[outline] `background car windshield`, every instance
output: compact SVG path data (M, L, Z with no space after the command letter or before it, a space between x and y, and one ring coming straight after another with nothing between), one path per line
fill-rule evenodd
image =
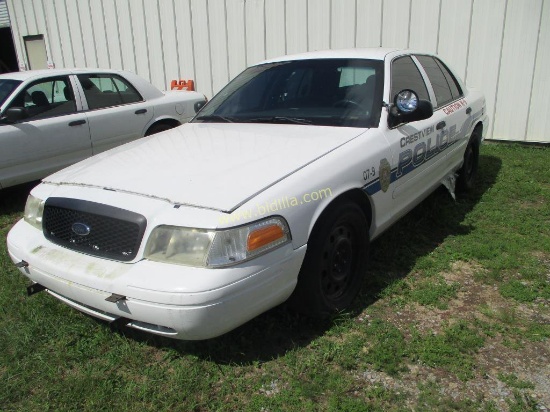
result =
M383 66L381 61L361 59L318 59L271 63L249 68L236 78L210 101L193 121L280 123L292 123L333 126L374 127L378 125L382 106Z
M0 105L3 105L4 103L10 95L18 86L18 85L23 82L16 80L7 79L4 79L0 80Z

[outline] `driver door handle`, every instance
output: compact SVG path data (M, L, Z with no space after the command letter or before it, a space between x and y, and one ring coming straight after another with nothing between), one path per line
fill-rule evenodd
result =
M446 125L446 122L444 121L442 121L438 123L436 127L437 130L443 129Z
M77 121L73 121L68 124L68 125L72 127L73 126L77 126L82 125L86 123L86 120L75 120Z

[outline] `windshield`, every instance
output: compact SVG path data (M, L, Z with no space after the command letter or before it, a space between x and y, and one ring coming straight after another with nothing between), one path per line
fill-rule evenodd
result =
M198 113L193 122L226 122L279 123L355 127L374 127L378 126L382 106L383 78L383 62L363 59L312 59L264 64L248 68L231 82L220 92Z
M18 86L18 85L23 82L17 80L5 79L0 79L0 106L4 104L4 103L11 94Z

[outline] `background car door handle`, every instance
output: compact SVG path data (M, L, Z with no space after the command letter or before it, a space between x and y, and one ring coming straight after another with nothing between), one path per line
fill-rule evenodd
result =
M138 109L140 110L136 110L135 113L136 114L143 114L147 112L147 109Z
M438 123L436 127L437 130L443 129L446 125L445 121L442 121Z
M73 121L68 124L68 125L72 127L72 126L76 126L85 124L86 122L86 120L75 120L77 121Z
M472 110L471 107L468 107L466 110L466 114L470 114Z

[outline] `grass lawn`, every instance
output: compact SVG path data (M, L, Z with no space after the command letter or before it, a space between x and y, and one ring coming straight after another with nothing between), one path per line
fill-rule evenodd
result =
M108 325L71 309L45 293L26 298L27 281L9 260L4 240L11 226L21 217L29 186L0 191L0 276L0 411L66 410L177 411L197 410L306 411L312 410L369 411L437 410L532 411L550 409L550 148L485 143L481 150L480 173L477 190L454 201L444 189L439 190L373 243L368 280L352 310L327 321L315 321L292 314L284 305L264 314L227 335L204 342L175 341L130 331L111 332Z

